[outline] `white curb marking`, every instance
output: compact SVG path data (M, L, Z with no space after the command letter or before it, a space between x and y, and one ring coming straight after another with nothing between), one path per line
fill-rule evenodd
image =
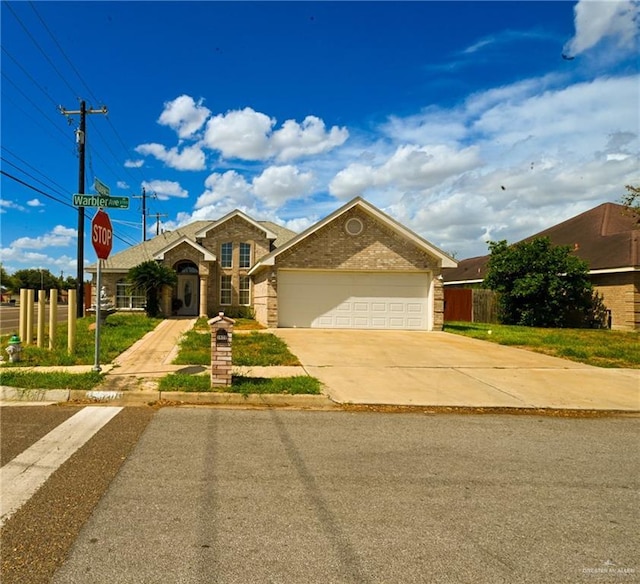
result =
M27 501L28 501L53 473L57 469L108 422L124 408L111 406L111 407L89 406L84 408L49 433L0 469L0 526Z

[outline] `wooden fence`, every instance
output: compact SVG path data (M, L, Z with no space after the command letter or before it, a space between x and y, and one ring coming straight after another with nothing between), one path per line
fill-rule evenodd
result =
M444 299L445 303L444 318L444 322L453 321L494 323L498 322L497 306L497 300L496 293L491 290L482 289L444 288Z

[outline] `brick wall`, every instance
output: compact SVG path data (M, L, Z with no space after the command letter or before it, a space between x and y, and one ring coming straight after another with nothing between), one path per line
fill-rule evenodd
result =
M309 236L301 243L279 255L276 259L276 268L305 269L331 269L339 271L350 271L419 272L432 271L434 278L433 294L434 310L433 330L442 330L444 319L444 293L441 281L436 279L440 272L437 259L423 251L376 219L359 209L352 209ZM360 219L364 226L362 233L354 237L345 232L345 222L352 217ZM277 303L269 313L270 326L277 326Z
M249 269L239 268L239 246L240 242L251 244L252 257L251 264L270 251L270 243L262 230L246 222L240 217L233 217L220 226L207 232L206 237L199 241L200 245L208 249L215 254L218 260L212 267L208 280L207 309L208 314L217 314L218 310L229 310L230 306L221 306L219 286L221 275L232 275L232 302L231 307L237 307L239 300L239 279L241 275L246 275ZM232 268L220 268L221 252L221 244L230 242L233 244L232 253ZM255 303L256 290L254 285L250 293L251 299Z
M386 270L407 271L437 269L437 260L427 254L387 227L359 209L352 209L309 236L297 246L282 253L277 259L279 268L353 270ZM346 221L353 216L358 218L364 223L364 230L360 235L352 236L346 233L344 227Z
M604 303L611 312L612 322L612 328L619 330L640 330L640 272L624 272L611 274L597 274L590 276L595 289L603 298Z

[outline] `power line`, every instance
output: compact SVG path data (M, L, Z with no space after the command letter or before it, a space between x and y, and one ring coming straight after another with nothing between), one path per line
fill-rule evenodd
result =
M70 138L59 127L35 102L29 98L11 78L9 78L5 71L2 71L1 75L30 103L37 111L41 113L43 117L49 121L59 132L67 138Z
M6 48L2 45L2 50L20 69L49 100L53 103L54 107L58 105L55 101L50 95L38 82L22 65L14 56L10 54Z
M49 194L34 186L9 173L2 169L0 169L0 173L10 179L36 192L41 194L46 197L53 200L58 203L71 208L77 211L78 208ZM129 240L129 241L114 233L113 237L130 246L136 245L134 241ZM89 216L84 211L85 217Z
M59 50L88 92L97 104L100 100L97 99L91 90L78 70L69 58L52 32L47 25L43 18L37 10L33 2L29 1L30 6L53 41Z
M56 191L52 187L36 177L26 171L17 165L8 160L4 157L0 155L0 160L4 161L7 164L18 170L33 180L50 189ZM64 196L67 194L63 192L57 191L57 194Z
M55 185L63 191L68 190L54 180L47 176L38 169L3 145L0 147L9 154L24 164L28 167L47 179L51 183Z
M57 135L50 131L47 127L42 124L28 112L19 104L14 101L10 96L5 95L5 99L9 100L14 106L23 113L35 123L52 137L57 140L66 147L70 145L62 142L62 141ZM60 129L56 126L53 126L58 129L65 138L65 139L73 144L73 140L66 134Z
M70 91L76 96L78 96L78 94L71 86L67 80L62 74L47 54L42 48L22 21L11 6L9 2L4 2L4 4L10 11L23 29L27 35L42 54Z

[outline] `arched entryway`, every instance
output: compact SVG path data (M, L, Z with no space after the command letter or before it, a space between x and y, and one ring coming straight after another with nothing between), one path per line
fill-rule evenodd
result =
M178 276L176 298L180 302L176 303L180 306L176 312L180 316L197 316L199 309L199 284L198 267L191 261L185 260L177 263L174 267Z

